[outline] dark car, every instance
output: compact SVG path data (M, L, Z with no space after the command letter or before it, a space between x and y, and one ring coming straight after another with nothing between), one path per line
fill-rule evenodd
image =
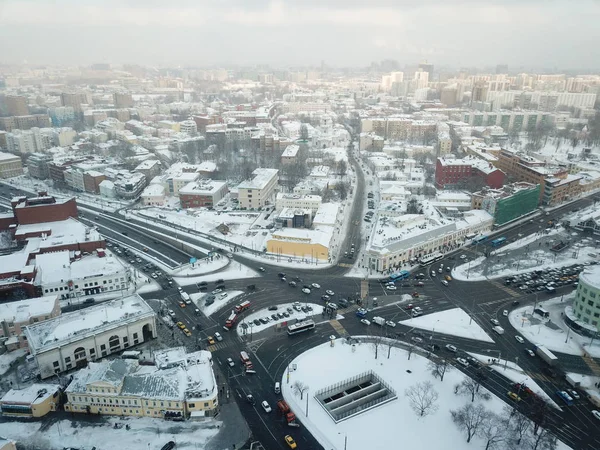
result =
M255 399L254 398L251 394L248 394L246 397L247 402L251 404L251 405L255 405L256 403Z
M279 272L278 275L280 278L284 278L286 275L285 273L281 272Z
M208 298L205 302L205 306L209 306L214 303L215 300L213 299Z
M279 319L278 318L277 314L272 314L271 317L271 319L275 321Z
M85 298L84 304L91 304L95 303L95 299L93 298L87 298L86 300Z
M216 285L220 285L224 283L224 280L222 279L220 279L215 282Z
M261 323L262 322L258 319L254 319L253 323L256 325L260 325Z
M270 311L275 311L279 308L277 306L273 305L274 306L269 306L268 309Z
M516 300L512 302L512 306L517 306L521 303L520 302Z
M250 284L252 285L248 285L247 288L248 290L252 291L256 289L256 285L254 284Z
M161 450L171 450L175 448L176 446L175 442L174 441L170 441L162 447Z
M205 281L202 281L198 283L198 286L206 286L209 284Z

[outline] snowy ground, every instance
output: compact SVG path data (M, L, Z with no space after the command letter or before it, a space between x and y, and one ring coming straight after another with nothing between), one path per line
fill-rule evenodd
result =
M594 239L587 237L583 237L577 232L567 232L561 228L553 230L549 233L543 233L525 237L494 251L493 256L487 257L482 256L468 262L455 267L452 271L453 278L464 281L478 281L511 276L517 274L534 271L540 267L551 268L568 266L597 260L596 254L597 250ZM550 252L550 247L562 240L570 239L573 243L560 253Z
M515 363L502 359L495 358L495 363L488 366L514 383L524 384L540 397L544 399L550 405L560 410L560 406L555 402L552 399L534 380ZM487 365L491 355L482 355L474 353L467 353L482 363Z
M322 314L323 306L316 304L303 302L300 306L310 305L314 310L307 312L293 310L293 303L277 305L277 310L269 310L266 308L256 311L244 317L238 326L237 329L238 334L243 335L247 334L249 332L241 326L241 323L247 324L248 328L252 328L252 333L257 333L275 325L282 324L289 322L294 323L299 318L303 318ZM271 317L272 314L280 313L285 311L291 314L289 318L283 318L275 321ZM267 317L270 321L266 324L254 325L253 320ZM286 309L291 307L291 312Z
M179 267L171 272L172 277L189 277L201 275L207 273L214 272L226 267L230 260L226 257L223 256L219 258L212 257L214 259L207 258L200 260L193 264L187 264Z
M533 306L527 306L516 309L510 312L509 319L512 326L530 342L544 345L550 350L580 356L586 352L595 357L600 357L600 341L596 339L590 347L591 339L577 334L571 330L563 321L562 314L566 306L572 304L574 292L563 297L558 297L540 301L537 305L547 310L551 314L547 320L537 314L533 314Z
M214 303L208 306L205 306L205 300L208 295L211 295L210 292L190 294L190 297L192 301L202 313L208 317L215 313L217 311L230 305L231 305L231 308L242 300L238 298L244 294L244 291L232 290L225 290L224 292L228 294L226 298L222 299L218 297L222 294L216 294L216 298Z
M239 263L232 262L224 270L209 274L187 277L180 277L176 278L177 285L186 286L195 285L201 281L205 281L209 282L221 279L226 280L236 280L246 278L251 278L258 277L258 273L255 271ZM252 284L251 279L248 284Z
M219 431L220 421L214 420L208 420L204 422L196 422L190 421L179 423L156 419L146 418L118 418L110 417L96 423L79 422L74 420L60 420L52 422L47 429L42 422L19 422L7 421L0 424L0 436L15 440L20 444L46 450L61 450L68 447L90 449L94 446L98 450L133 449L139 450L158 449L171 440L176 442L178 449L202 449ZM123 426L118 429L113 428L116 422ZM129 430L125 429L125 424L130 426Z
M471 320L468 314L459 308L449 310L425 315L398 322L400 324L421 329L477 340L487 342L494 342L489 336L476 322Z
M389 360L387 356L387 346L380 347L378 360L374 358L373 345L366 344L347 345L343 339L336 339L333 346L326 343L307 351L295 359L296 370L290 373L289 385L284 375L281 383L283 395L300 421L326 449L338 450L391 449L396 448L419 449L454 450L485 447L484 440L476 436L471 444L466 444L466 435L453 424L449 410L460 408L471 399L465 397L456 397L452 387L464 379L462 372L456 370L446 373L443 383L432 376L427 368L428 360L415 354L408 361L406 352L392 347ZM314 395L318 390L360 374L371 369L396 391L397 399L336 424L315 400ZM405 389L423 381L430 381L439 395L437 403L440 408L432 415L420 418L414 413L405 394ZM484 408L501 414L505 403L492 395L491 401L483 402ZM292 388L295 382L300 382L307 386L308 406ZM559 449L569 448L559 443Z
M14 351L5 353L0 356L0 375L4 375L11 367L11 366L17 359L26 355L26 349L19 349Z

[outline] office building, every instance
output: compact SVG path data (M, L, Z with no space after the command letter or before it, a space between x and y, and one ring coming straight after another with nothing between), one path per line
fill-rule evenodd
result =
M252 179L244 181L238 185L238 198L240 207L246 209L256 209L261 208L272 202L274 194L278 184L278 169L258 168L254 170Z
M501 226L514 220L527 215L537 210L539 204L540 194L540 185L523 182L517 182L505 186L501 189L491 189L487 188L472 194L471 199L471 209L481 209L489 213L494 219L494 225Z
M0 179L5 179L23 175L23 170L21 158L15 155L8 153L0 152Z
M121 93L117 92L113 94L113 98L114 104L116 108L132 108L134 104L133 99L131 93Z
M594 339L600 338L600 266L588 266L580 273L574 301L572 306L568 306L565 310L565 322L578 333Z
M25 116L29 114L28 102L26 97L18 95L7 95L5 98L6 109L9 116Z
M481 159L467 156L466 158L460 159L445 157L437 159L435 175L435 186L441 189L450 188L455 188L463 186L468 187L470 182L481 183L489 187L497 189L502 187L506 176L504 172L498 169L493 165ZM478 179L476 182L472 179Z

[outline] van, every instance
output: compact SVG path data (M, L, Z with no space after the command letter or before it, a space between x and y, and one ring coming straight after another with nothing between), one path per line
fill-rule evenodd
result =
M276 382L274 388L275 395L276 394L280 394L281 391L280 386L280 382Z
M492 329L498 334L500 335L504 334L504 329L502 327L498 326L494 326Z

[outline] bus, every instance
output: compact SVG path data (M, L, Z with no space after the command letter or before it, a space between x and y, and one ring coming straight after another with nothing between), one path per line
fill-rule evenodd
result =
M488 236L482 235L483 236L476 237L472 239L471 244L472 245L476 245L485 242L488 238Z
M230 315L227 320L226 319L225 326L228 328L232 328L235 323L237 320L237 313L234 311L232 311Z
M394 273L389 276L389 281L393 281L404 280L409 278L410 274L408 271L404 270Z
M288 335L292 335L311 330L315 328L315 322L311 319L307 319L302 321L288 326Z
M249 308L251 304L250 302L246 300L238 305L235 306L235 312L239 313Z
M465 237L466 240L471 240L477 237L477 234L475 233L471 233L473 234L467 234Z
M420 266L423 267L427 266L433 263L442 259L443 255L442 254L438 252L434 252L434 253L425 256L421 258L420 257L419 263L420 261Z
M494 247L498 247L502 245L506 242L507 238L505 237L501 237L491 241L491 246Z

